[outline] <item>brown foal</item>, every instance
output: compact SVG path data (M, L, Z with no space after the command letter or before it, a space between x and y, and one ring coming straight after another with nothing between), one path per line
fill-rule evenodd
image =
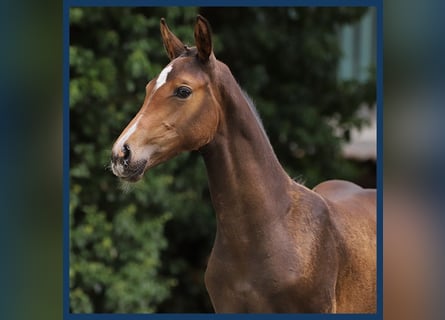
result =
M363 189L352 183L338 180L323 182L311 190L293 181L285 172L276 157L252 104L240 88L226 65L216 59L213 52L210 25L199 15L194 30L196 48L185 46L169 29L162 18L161 27L163 42L171 62L146 87L146 98L140 110L115 142L112 151L112 170L115 175L127 181L138 181L147 169L165 161L184 151L199 150L205 161L212 201L216 213L217 232L205 275L205 283L215 311L241 313L247 312L328 313L376 313L376 190Z

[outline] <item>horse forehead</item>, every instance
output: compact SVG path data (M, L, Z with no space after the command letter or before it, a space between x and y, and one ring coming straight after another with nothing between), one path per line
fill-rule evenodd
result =
M159 88L166 83L169 73L173 70L173 62L172 62L164 68L159 75L156 81L154 90L156 91Z
M197 80L205 77L205 72L196 58L192 56L180 56L170 63L175 65L174 66L168 75L168 80L173 79L178 77L182 79L184 78L189 79L193 78Z
M181 80L186 83L193 83L197 81L202 81L205 77L205 72L199 67L194 59L190 57L178 57L178 58L169 63L160 73L156 79L153 90L153 93L157 91L161 87L169 81L176 78L182 79Z

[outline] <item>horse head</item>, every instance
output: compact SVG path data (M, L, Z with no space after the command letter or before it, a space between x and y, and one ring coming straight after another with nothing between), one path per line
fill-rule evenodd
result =
M112 148L111 165L112 170L115 175L127 181L135 181L140 180L146 170L170 159L181 152L194 150L198 150L212 140L218 127L220 115L220 109L212 80L214 72L212 71L218 63L213 53L211 32L209 24L203 17L198 16L196 22L194 31L195 47L188 47L171 32L164 19L161 19L160 28L164 46L170 59L170 63L153 79L146 86L146 95L141 108L117 139Z

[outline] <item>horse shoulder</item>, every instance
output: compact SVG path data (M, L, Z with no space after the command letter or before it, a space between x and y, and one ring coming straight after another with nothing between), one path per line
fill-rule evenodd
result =
M336 308L335 287L337 279L339 264L339 256L336 229L331 220L331 215L329 207L322 197L304 186L294 183L290 192L292 203L287 216L287 225L290 231L293 235L294 251L294 263L298 272L298 280L295 285L296 294L300 295L297 300L303 303L298 306L309 312L315 312L310 310L324 310L321 312L335 312Z

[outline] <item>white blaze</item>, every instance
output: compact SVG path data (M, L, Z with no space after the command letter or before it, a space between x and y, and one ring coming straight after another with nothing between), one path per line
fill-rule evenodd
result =
M165 84L168 74L170 73L174 65L170 64L164 68L159 75L156 81L156 84L154 90L155 91L159 88L164 84Z
M136 130L139 122L142 116L139 116L139 117L134 123L127 131L116 143L116 150L121 150L121 149L125 143ZM163 85L165 84L168 75L171 71L173 67L173 64L169 64L162 70L157 79L153 93L159 88Z
M125 134L117 140L113 149L118 153L134 132L135 132L142 117L140 114L131 127L127 130ZM163 85L165 84L169 73L170 73L174 66L171 63L162 70L157 79L152 94ZM149 145L144 147L138 158L145 158L148 162L152 155L160 148L159 145ZM119 163L115 164L113 162L112 167L112 171L117 175L121 174L124 170L123 165Z
M117 152L122 149L123 146L130 136L134 133L137 128L138 123L141 117L140 115L139 117L134 123L120 139L116 142L115 146L116 152Z

